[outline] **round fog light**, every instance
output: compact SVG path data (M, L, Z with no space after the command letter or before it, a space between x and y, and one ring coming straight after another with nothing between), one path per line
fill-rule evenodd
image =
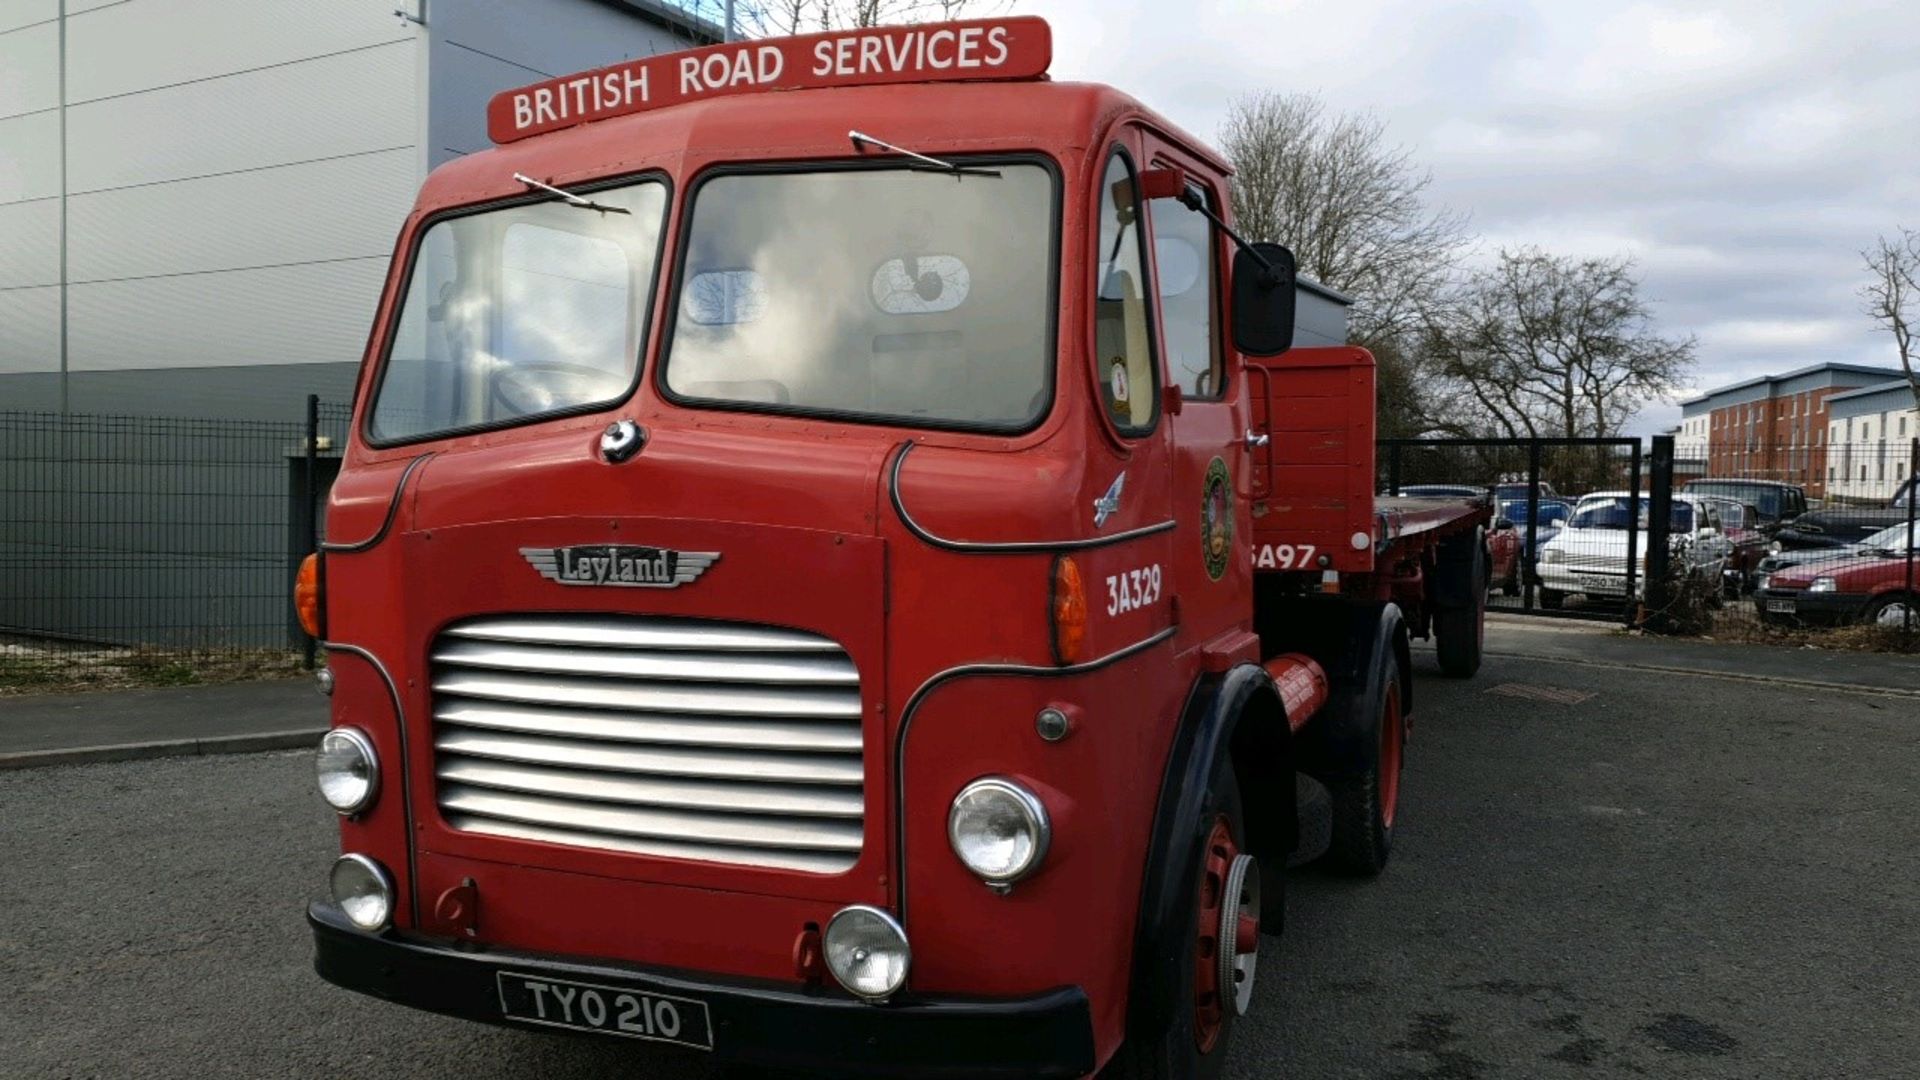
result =
M393 885L387 872L378 862L367 856L355 853L343 855L334 864L329 876L330 890L334 901L356 927L371 932L382 930L389 924L393 910Z
M949 839L954 852L971 871L991 886L1002 887L1024 878L1039 867L1050 842L1050 826L1044 806L1034 794L1008 779L987 776L968 785L955 798L949 816Z
M855 995L874 1001L883 1000L895 993L904 983L910 966L911 954L904 931L888 913L869 906L855 905L841 910L829 921L824 934L824 950L827 966L839 983Z
M370 739L358 728L344 727L328 731L321 739L316 762L317 777L320 790L327 803L341 814L353 814L365 809L372 801L376 792L378 779L377 759Z

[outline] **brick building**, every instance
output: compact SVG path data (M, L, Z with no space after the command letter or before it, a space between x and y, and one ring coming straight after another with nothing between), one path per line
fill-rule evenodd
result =
M1803 485L1811 496L1822 497L1826 493L1829 428L1829 398L1848 391L1885 382L1900 375L1895 369L1840 363L1823 363L1776 375L1762 376L1710 391L1682 403L1682 423L1676 454L1705 460L1705 474L1712 477L1770 479Z

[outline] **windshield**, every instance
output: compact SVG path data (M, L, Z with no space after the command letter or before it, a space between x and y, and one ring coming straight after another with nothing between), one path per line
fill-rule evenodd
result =
M1872 549L1890 550L1904 553L1920 546L1913 542L1909 529L1915 528L1903 523L1882 530L1867 537L1860 542L1862 547Z
M427 229L416 246L410 279L368 427L369 437L380 443L414 440L458 430L498 426L623 398L634 383L649 296L652 292L665 202L664 184L648 181L593 193L594 202L628 212L604 212L555 201L519 205L440 221Z
M926 425L1018 429L1037 421L1051 399L1054 183L1048 170L1036 164L1001 164L998 178L897 168L722 175L703 184L693 196L684 261L664 368L667 389L682 398L776 409L860 415Z
M1611 529L1626 530L1647 525L1646 517L1650 501L1644 496L1638 500L1637 513L1629 511L1629 501L1626 496L1585 498L1575 511L1569 526L1576 529ZM1694 513L1691 504L1676 501L1671 506L1669 530L1674 533L1693 532Z
M1718 482L1691 482L1686 486L1688 494L1724 496L1742 503L1753 505L1764 518L1771 520L1780 518L1783 510L1783 489L1771 485Z
M1566 521L1571 511L1565 503L1543 501L1538 504L1537 525L1546 526L1558 525ZM1499 516L1513 522L1525 523L1527 515L1527 501L1523 499L1503 503Z

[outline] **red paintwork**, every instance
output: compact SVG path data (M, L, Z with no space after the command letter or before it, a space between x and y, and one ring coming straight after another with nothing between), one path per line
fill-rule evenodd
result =
M1490 567L1489 576L1489 586L1518 585L1521 557L1524 540L1518 527L1489 532L1488 547Z
M1805 589L1815 578L1830 577L1835 580L1835 593L1854 596L1877 597L1887 593L1902 593L1908 589L1908 561L1903 555L1890 557L1862 555L1828 560L1816 559L1777 571L1770 576L1770 587L1782 589Z
M379 543L326 555L328 639L370 651L391 672L407 724L403 786L401 732L377 669L364 659L336 650L333 722L366 728L389 771L378 801L342 828L343 848L376 856L397 878L400 928L453 936L467 914L435 911L436 900L471 878L478 892L475 938L516 947L796 983L796 941L848 902L905 910L916 992L1015 995L1078 984L1089 996L1102 1061L1123 1035L1132 936L1158 786L1181 707L1200 672L1260 658L1252 629L1253 538L1330 535L1352 596L1395 588L1370 576L1374 551L1355 552L1345 537L1372 528L1371 358L1361 349L1303 349L1263 363L1264 381L1233 374L1220 401L1187 400L1144 439L1121 439L1098 403L1092 322L1096 189L1110 147L1124 144L1142 165L1178 164L1226 205L1226 165L1215 153L1110 87L1037 82L852 87L721 97L585 124L458 159L430 175L404 228L360 377L355 414L364 418L411 248L431 213L526 194L515 171L562 186L649 169L666 173L674 192L665 250L676 251L684 196L700 172L721 162L852 160L852 126L925 153L1028 152L1046 156L1060 173L1062 231L1055 405L1033 432L993 436L680 407L657 392L652 347L632 398L592 414L384 449L368 446L356 421L326 519L330 544ZM864 851L853 869L826 877L486 837L450 829L435 807L427 649L447 623L483 612L614 610L791 625L834 638L862 673L867 807ZM938 549L909 532L888 501L888 469L910 441L899 490L914 519L937 536L970 541L1071 540L1095 535L1089 508L1120 472L1129 479L1108 534L1174 521L1176 527L1075 554L1089 595L1086 657L1099 658L1172 629L1171 637L1095 672L1061 678L975 677L946 681L919 701L900 777L894 767L904 706L935 674L965 663L1051 665L1050 552L986 555ZM987 773L1012 775L1043 796L1055 824L1046 866L1002 897L982 886L948 850L946 808L962 785ZM698 583L674 590L569 589L532 573L518 548L626 541L726 554ZM1220 581L1207 576L1200 525L1204 470L1214 457L1227 462L1233 487L1231 557ZM1109 615L1105 579L1156 563L1164 569L1159 601ZM601 461L596 436L613 418L635 419L650 435L644 451L625 465ZM1276 417L1277 458L1259 477L1245 443L1256 391ZM1317 392L1346 418L1326 442L1297 443ZM1035 713L1057 703L1076 718L1072 735L1055 744L1035 736ZM1428 538L1472 522L1455 506L1452 519L1400 526ZM648 342L658 343L668 310L662 273ZM1429 544L1403 538L1382 550L1397 565ZM904 819L891 795L904 782Z
M1328 680L1325 672L1317 662L1302 654L1288 653L1269 659L1264 665L1279 692L1291 727L1297 731L1316 715L1329 696Z

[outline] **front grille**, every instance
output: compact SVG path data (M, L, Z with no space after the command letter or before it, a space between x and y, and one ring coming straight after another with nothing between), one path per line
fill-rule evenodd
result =
M669 857L826 873L848 870L861 851L864 815L861 704L858 674L849 656L832 640L799 630L696 620L606 615L493 616L456 625L443 633L432 651L438 804L449 825L470 832Z

